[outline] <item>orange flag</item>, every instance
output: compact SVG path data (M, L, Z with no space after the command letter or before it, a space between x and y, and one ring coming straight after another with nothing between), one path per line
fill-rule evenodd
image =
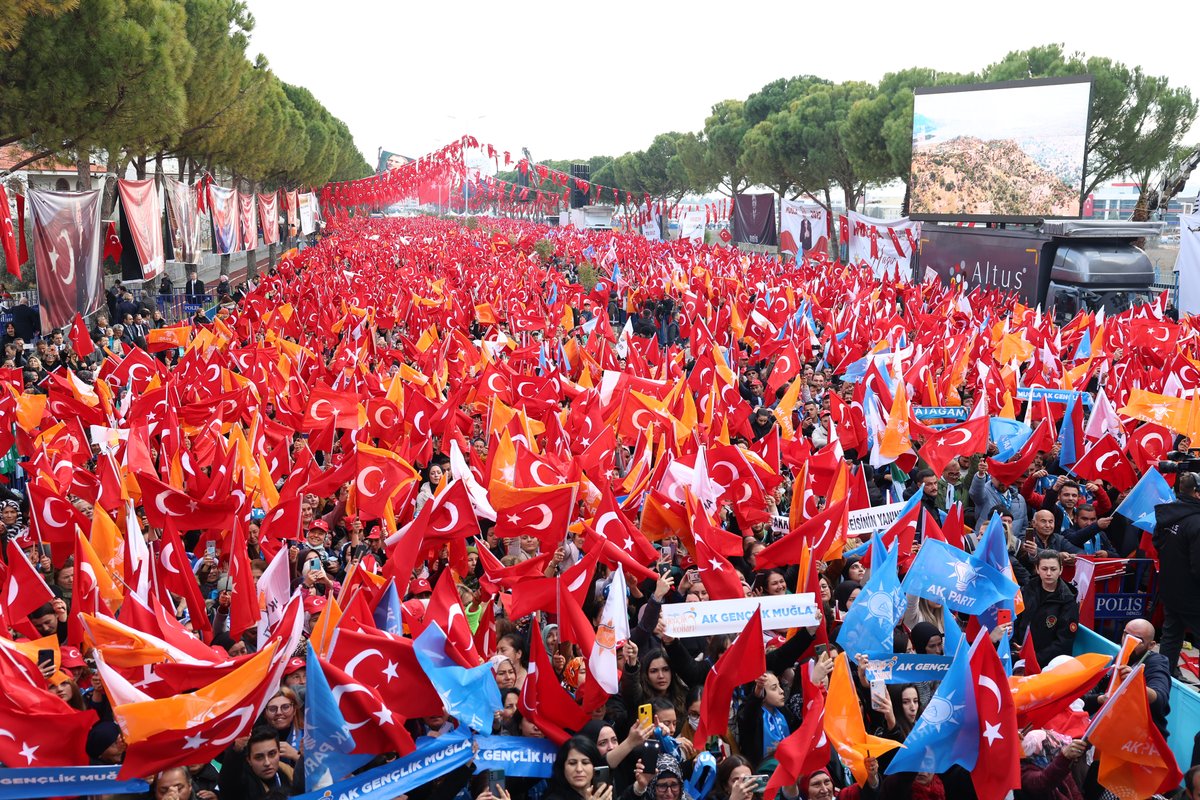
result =
M896 391L889 415L888 421L879 443L879 451L881 456L886 459L895 459L912 448L909 430L909 404L906 385L902 379L896 382Z
M865 761L868 756L877 758L883 754L902 746L899 742L867 734L845 654L839 653L830 679L826 702L824 721L825 732L841 759L851 770L860 785L864 784L868 776Z
M1043 724L1068 707L1073 700L1081 696L1097 683L1111 662L1110 656L1086 652L1049 670L1033 675L1009 678L1020 727Z
M1143 665L1138 665L1097 715L1085 737L1095 746L1099 757L1098 783L1118 797L1149 797L1157 793L1166 793L1178 786L1183 776L1163 736L1151 719L1146 694Z

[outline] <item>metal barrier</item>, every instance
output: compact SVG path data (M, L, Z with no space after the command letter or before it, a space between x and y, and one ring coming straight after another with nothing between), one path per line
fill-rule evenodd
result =
M1139 618L1151 620L1156 610L1158 573L1153 558L1135 558L1128 560L1122 573L1094 581L1094 631L1113 641L1120 643L1125 623L1130 619Z
M215 295L207 294L199 295L173 294L155 295L155 301L158 309L166 321L173 323L185 321L194 316L197 311L202 311L213 304L216 300Z

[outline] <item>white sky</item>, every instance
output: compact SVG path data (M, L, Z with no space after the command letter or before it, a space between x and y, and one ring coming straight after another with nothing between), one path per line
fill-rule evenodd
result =
M810 73L831 79L877 81L884 73L916 65L951 71L977 70L1014 50L1052 42L1135 65L1200 94L1200 75L1192 48L1163 46L1090 7L1078 10L1075 3L1014 0L983 10L966 3L928 0L915 6L886 2L831 3L610 0L603 2L382 2L378 0L248 0L257 22L250 51L264 53L281 79L308 87L333 114L346 121L366 159L373 165L378 147L417 157L466 132L515 154L526 145L535 159L578 158L644 149L659 132L699 130L714 103L727 98L742 99L776 78ZM1187 141L1200 138L1198 125Z

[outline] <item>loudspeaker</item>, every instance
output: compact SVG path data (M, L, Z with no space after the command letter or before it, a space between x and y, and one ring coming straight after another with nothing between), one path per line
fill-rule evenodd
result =
M570 189L570 207L573 209L581 208L589 203L590 197L590 186L587 192L579 190L575 183L576 178L585 181L590 181L590 166L587 164L571 164L570 171L572 182Z

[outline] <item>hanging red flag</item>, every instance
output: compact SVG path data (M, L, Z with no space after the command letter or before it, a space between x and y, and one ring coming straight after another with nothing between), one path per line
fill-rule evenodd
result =
M123 250L115 221L109 221L107 225L103 255L104 258L110 258L119 263Z

